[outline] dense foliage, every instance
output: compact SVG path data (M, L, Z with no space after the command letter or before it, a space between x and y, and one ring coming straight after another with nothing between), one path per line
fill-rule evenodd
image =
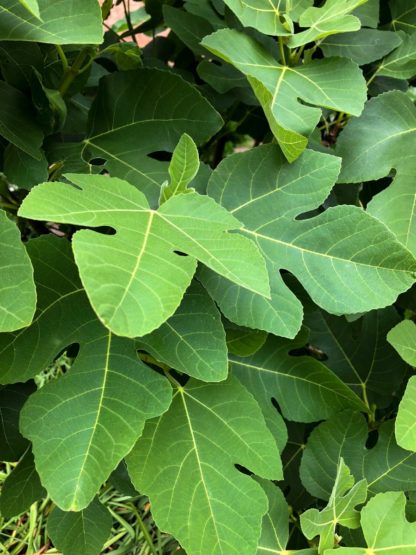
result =
M48 495L56 506L48 519L48 535L63 555L98 555L110 534L112 517L97 495L109 480L128 495L147 495L157 527L175 537L187 555L338 555L414 555L416 551L416 378L411 375L416 362L416 96L412 81L416 74L416 9L414 0L146 0L145 4L124 0L125 17L111 24L112 0L2 0L0 7L0 384L0 460L16 464L1 490L0 511L6 518L25 512L33 502Z

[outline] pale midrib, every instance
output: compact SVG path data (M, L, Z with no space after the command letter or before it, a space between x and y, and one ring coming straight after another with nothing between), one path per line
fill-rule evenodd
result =
M183 389L179 390L181 395L184 409L188 424L189 429L198 466L199 472L205 493L211 517L215 532L222 555L225 555L223 551L222 546L221 539L217 528L216 521L211 503L211 499L206 485L203 471L200 457L196 440L194 433L192 424L190 416L186 402Z
M90 438L85 452L83 461L78 473L78 479L74 489L70 510L76 511L79 510L77 503L77 497L79 492L82 488L81 484L86 464L88 460L93 440L95 436L96 432L103 408L103 402L105 394L107 382L110 373L109 364L111 347L112 333L108 331L108 337L105 355L105 365L103 371L103 373L100 396L98 404L98 408L94 424L91 430Z
M321 252L314 251L297 246L292 243L285 242L256 232L245 228L240 231L268 241L279 244L301 251L303 253L308 253L312 255L321 257L343 262L347 262L357 266L361 266L374 269L380 269L384 271L398 272L406 274L412 273L408 270L403 270L395 268L390 268L369 264L362 262L358 262L348 259L335 256L331 256Z

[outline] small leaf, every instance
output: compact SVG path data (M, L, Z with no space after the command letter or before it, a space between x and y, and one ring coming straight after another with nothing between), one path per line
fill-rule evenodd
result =
M416 7L413 0L390 0L389 5L392 17L391 25L395 31L399 30L403 30L407 33L412 33L416 28Z
M368 0L326 0L325 4L321 7L310 7L300 14L299 23L299 27L308 27L308 29L300 32L291 37L288 42L289 48L295 48L324 38L330 35L359 30L362 22L354 15L350 13Z
M35 185L48 179L48 161L42 151L39 159L35 159L23 151L19 149L10 143L4 151L4 171L9 182L16 185L20 188L29 189Z
M111 532L112 518L107 509L95 498L87 508L79 512L65 512L56 507L49 516L47 522L47 531L55 547L67 555L100 555L104 544Z
M264 47L247 35L232 29L224 29L205 37L202 43L207 49L230 63L246 75L262 107L274 135L288 160L293 161L300 156L307 146L308 138L318 123L322 113L316 105L356 115L360 114L363 108L366 96L366 85L361 72L356 64L346 59L334 59L314 60L302 66L291 67L280 65Z
M258 0L247 2L243 2L240 0L225 0L225 4L232 10L244 26L252 27L265 34L270 35L277 35L282 36L289 35L291 31L290 24L282 22L284 12L281 5L285 3L280 0Z
M4 332L19 329L29 325L32 320L36 306L36 293L33 278L33 272L32 265L20 238L20 234L16 226L8 217L4 211L0 209L0 270L1 274L0 293L0 331Z
M183 387L178 387L169 411L163 416L148 423L142 436L127 459L130 476L136 488L149 496L155 521L164 530L174 534L189 555L223 553L230 555L253 555L259 535L262 516L267 512L267 498L259 485L249 476L236 469L234 465L239 464L265 478L280 479L282 475L279 453L255 400L234 377L220 384L205 384L191 380Z
M361 510L361 523L367 547L341 547L337 549L328 549L324 555L377 555L381 553L385 555L414 555L416 547L416 523L408 521L405 514L406 504L406 497L404 492L390 492L378 494Z
M413 321L405 320L395 326L387 335L387 340L407 363L416 368L416 325Z
M319 535L319 546L318 551L319 555L327 554L327 549L333 548L336 542L335 538L337 526L341 526L352 529L357 529L360 525L360 514L354 507L365 502L367 495L367 484L364 479L355 484L354 478L351 474L349 469L341 458L339 463L335 482L327 505L323 510L311 509L301 514L300 522L303 534L310 540Z
M101 44L103 37L101 10L99 4L96 0L66 0L62 2L46 0L37 0L39 14L37 13L35 0L2 0L0 8L0 40L26 41L59 44ZM35 14L31 13L35 9Z
M376 73L377 75L389 77L397 79L412 79L416 74L416 29L412 34L408 35L404 33L398 33L402 39L402 44L388 56L383 60Z
M33 503L46 496L46 492L41 483L35 467L33 456L30 448L22 458L16 467L6 479L3 484L0 499L0 512L3 517L8 519L27 511Z
M224 329L221 322L221 316L215 304L199 284L195 281L185 294L181 304L173 316L152 333L141 338L138 342L139 347L145 349L158 360L181 372L204 381L215 382L226 379L228 372L228 366L227 349Z
M416 452L416 375L410 378L404 394L401 400L396 420L395 433L398 445L407 450Z
M242 227L239 221L208 197L193 193L172 197L157 211L151 210L144 195L130 184L119 179L100 176L72 174L65 176L78 187L63 183L45 183L33 189L23 202L18 214L29 218L89 226L110 226L118 232L113 236L100 234L90 230L77 231L72 241L75 257L83 284L93 307L106 326L116 334L131 337L140 337L156 329L175 312L195 272L197 259L234 282L265 297L269 295L268 277L263 259L254 243L249 239L228 231ZM180 256L177 252L189 255Z
M190 136L185 133L181 138L173 153L172 159L169 165L170 182L168 186L162 188L161 195L160 204L177 194L189 192L188 186L197 174L200 167L198 150L194 142Z

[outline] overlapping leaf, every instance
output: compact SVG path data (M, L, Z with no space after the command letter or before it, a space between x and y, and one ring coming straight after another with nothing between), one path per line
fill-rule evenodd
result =
M395 308L390 307L385 309L367 313L361 318L353 322L348 322L345 318L332 316L322 311L314 311L307 314L305 323L311 330L310 343L324 353L327 357L324 363L341 379L353 389L356 393L370 404L376 403L378 407L389 405L397 391L403 379L407 367L400 358L386 341L386 333L400 320Z
M303 11L299 19L299 23L300 27L307 27L308 29L300 32L290 38L287 44L293 48L298 47L314 41L320 40L330 35L346 32L350 32L358 30L361 26L359 18L350 13L368 0L326 0L325 4L320 7L310 7Z
M30 41L57 44L100 44L103 39L101 12L97 0L56 0L52 2L48 0L26 0L22 2L14 0L3 0L0 7L0 40Z
M225 0L225 4L234 12L244 26L252 27L265 34L282 36L289 35L291 31L290 20L284 21L285 8L284 3L280 0Z
M340 206L329 209L317 217L299 220L300 215L317 207L327 198L339 169L339 160L335 157L307 150L296 163L288 164L276 146L267 145L225 159L212 175L207 193L220 202L245 225L242 232L255 239L266 258L270 277L272 295L271 300L258 299L255 295L243 293L228 281L219 279L205 272L201 275L205 286L218 303L227 318L240 324L269 331L281 335L293 337L299 328L301 317L300 303L284 284L278 272L279 268L291 271L302 284L315 302L331 313L358 313L389 304L394 301L400 291L408 289L414 280L416 262L407 250L402 248L385 226L355 206Z
M36 390L35 382L31 381L30 382L19 384L0 386L0 420L1 424L0 433L0 461L6 461L15 462L22 456L29 446L28 441L20 434L19 425L20 411L30 395Z
M390 0L389 5L392 17L392 21L391 23L394 30L403 30L408 33L416 30L416 7L413 0Z
M262 517L267 512L267 498L259 485L250 477L239 472L234 465L239 464L262 477L272 479L281 479L282 473L279 454L271 434L267 429L263 417L255 400L234 377L220 384L205 384L191 380L183 387L178 386L171 407L165 415L148 423L142 436L127 459L129 471L134 484L138 490L149 495L155 520L161 528L174 534L189 555L208 553L214 555L253 555L259 535Z
M76 232L72 244L82 281L92 305L105 325L116 334L132 337L142 336L156 329L175 312L195 272L197 259L215 271L242 286L261 295L269 296L267 272L262 257L254 243L250 239L226 232L242 227L240 222L210 198L195 193L173 196L156 211L151 209L144 195L129 183L116 178L72 174L67 176L77 187L63 183L45 183L33 189L18 211L21 215L35 219L70 223L86 226L110 226L118 232L113 236L103 235L90 230ZM181 256L182 252L190 256Z
M35 311L36 303L36 293L33 278L33 270L29 258L21 241L19 232L16 226L8 217L4 211L0 210L0 270L1 274L0 293L0 331L4 332L19 329L30 324Z
M228 371L228 364L226 340L220 314L214 303L200 285L195 281L186 293L179 308L171 318L155 331L139 340L138 345L150 353L158 360L181 372L204 381L216 382L226 379Z
M359 410L365 410L365 406L359 398L330 370L318 361L310 357L290 355L290 351L304 346L307 341L307 334L304 330L294 341L279 339L270 336L263 347L253 355L249 357L239 357L235 355L229 354L230 366L234 374L252 393L261 405L267 421L272 423L276 416L276 412L272 404L272 398L276 399L284 416L288 419L300 422L312 422L327 418L345 408L355 408Z
M305 149L310 135L321 117L321 110L315 106L322 106L359 116L363 108L366 96L366 86L361 72L356 64L347 59L334 59L314 60L309 64L293 67L279 64L264 47L247 35L231 29L223 29L205 38L202 43L207 49L230 63L247 76L252 87L264 111L272 131L288 160L292 161L299 157Z
M342 456L356 480L366 479L368 483L368 490L370 496L380 492L405 490L410 491L416 490L416 454L405 450L397 445L394 434L394 421L388 421L379 426L377 444L368 450L365 446L368 438L368 427L364 417L358 413L342 412L323 423L313 430L308 439L307 445L304 451L300 469L302 483L311 495L324 499L329 499L336 474L339 461Z
M318 553L321 555L325 554L327 549L334 547L336 530L338 525L352 529L357 529L360 525L360 514L354 507L365 502L367 495L367 484L365 480L356 483L349 470L341 457L338 467L335 482L327 505L323 510L314 509L310 509L302 514L300 520L302 531L309 541L319 535L319 542Z
M404 320L398 324L392 329L389 332L387 336L387 340L407 363L416 368L416 326L414 322L409 320Z
M407 521L405 510L406 506L406 495L402 492L389 492L379 494L369 501L361 513L361 524L367 545L366 547L342 547L338 549L332 549L325 551L326 555L414 555L416 547L416 523Z
M408 35L403 33L399 33L402 40L402 44L388 56L381 63L377 70L377 75L395 78L396 79L409 79L416 76L416 29L412 34Z
M137 186L148 198L151 204L155 206L159 198L161 184L168 178L168 167L166 163L150 157L153 153L163 151L172 152L183 133L188 133L198 145L204 143L221 128L223 122L220 116L196 88L186 82L179 76L170 72L147 68L133 71L115 73L100 80L99 90L89 115L89 129L84 148L84 157L89 159L98 158L106 160L106 166L112 175L126 179Z
M269 554L282 555L288 554L291 555L316 555L316 549L304 549L287 551L287 546L289 539L289 507L281 490L269 481L262 479L256 479L264 490L267 496L269 504L269 509L267 513L263 518L261 535L258 543L256 555L265 555Z
M23 435L32 441L37 469L48 492L57 504L64 509L81 510L91 502L98 488L120 461L130 450L140 434L145 420L166 411L171 399L171 389L167 380L137 360L133 341L113 336L97 319L90 307L78 280L76 268L69 254L69 245L65 240L49 237L30 241L28 248L34 265L39 299L38 311L31 326L18 333L0 335L0 379L2 383L24 381L38 374L66 347L75 343L80 344L80 352L73 367L64 377L49 383L30 397L21 413L20 425Z
M360 65L364 65L379 59L386 55L401 44L402 40L397 34L393 32L371 29L361 29L358 31L329 37L320 45L326 57L335 56L348 57L356 63Z
M55 547L67 555L99 555L102 551L103 545L108 538L111 532L112 520L111 516L107 509L95 498L87 508L79 512L65 512L56 507L49 516L47 523L47 531Z
M393 91L379 96L369 101L361 117L349 123L339 140L337 153L343 157L343 163L339 182L354 183L363 181L376 180L389 175L392 169L396 170L395 178L392 184L373 198L368 207L369 213L385 223L397 237L399 241L416 254L416 194L414 184L414 177L416 170L416 157L415 153L416 137L416 109L412 101L403 92Z
M5 518L11 518L29 510L31 505L46 495L46 492L41 483L35 467L33 455L29 448L17 465L4 481L2 485L2 489L0 497L0 514Z

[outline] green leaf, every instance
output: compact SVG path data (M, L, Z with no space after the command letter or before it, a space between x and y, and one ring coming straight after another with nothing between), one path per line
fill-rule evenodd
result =
M47 522L47 531L55 547L67 555L100 555L104 544L111 532L112 522L112 517L106 508L95 498L87 508L79 512L65 512L56 507L49 516Z
M389 4L392 17L392 21L391 24L394 30L402 30L408 33L413 32L416 28L416 7L413 0L390 0Z
M98 157L107 161L106 167L112 176L124 178L138 187L148 198L150 203L155 207L159 199L161 184L168 178L168 164L149 157L152 153L162 151L172 152L183 133L188 133L197 145L201 145L219 130L223 123L220 116L198 90L179 76L166 71L154 69L140 69L135 71L117 72L101 79L97 96L90 111L88 137L84 142L84 157L89 160Z
M306 537L310 540L319 535L319 542L318 553L321 555L328 552L326 550L332 548L336 542L335 538L337 526L343 526L347 528L354 529L359 528L360 524L360 513L354 508L366 501L367 493L367 484L364 479L356 483L348 467L341 457L338 467L335 482L327 505L323 510L311 509L301 514L300 521L302 531Z
M302 356L292 356L290 352L303 346L308 342L307 330L303 330L294 341L290 341L269 336L264 346L251 357L238 357L234 355L229 355L231 369L238 378L260 402L265 413L267 419L272 421L276 412L271 401L275 398L285 418L299 422L312 422L324 419L346 408L353 408L366 411L365 406L359 398L330 370L320 362L310 357Z
M410 378L404 394L400 402L398 414L396 420L395 432L398 445L407 450L412 451L416 451L416 377L414 376Z
M59 44L101 44L103 37L101 14L100 6L96 0L56 0L52 2L48 0L38 0L39 14L34 15L25 7L21 1L9 0L3 0L0 7L0 40L25 41ZM34 0L24 0L24 4L30 3L32 10L36 4Z
M0 107L0 135L33 158L39 160L41 157L40 147L43 140L43 134L34 116L34 111L26 96L18 90L3 81L0 81L0 93L2 100ZM0 22L1 20L1 8L0 6Z
M29 510L31 505L46 495L46 492L41 483L35 467L32 453L30 448L22 458L15 468L2 484L0 500L0 512L3 517L8 519L18 515Z
M317 105L359 116L363 108L366 96L366 88L364 79L360 70L350 59L334 59L314 60L310 63L301 66L291 67L279 64L264 47L248 36L231 29L223 29L203 39L202 44L209 50L230 63L246 75L262 107L274 135L288 160L293 162L305 150L309 136L316 126L321 116L321 109L314 107Z
M380 59L399 46L402 41L398 34L393 32L370 29L361 29L354 32L328 37L320 46L326 57L337 56L349 58L359 65L363 65Z
M28 446L28 442L21 434L19 430L19 421L21 409L28 398L36 389L34 382L4 386L0 386L0 419L1 423L0 434L0 461L17 461L24 453Z
M30 260L20 239L20 233L16 226L8 217L4 211L0 210L0 270L1 274L0 295L0 332L12 331L29 325L32 320L36 306L36 293L33 278L33 271Z
M91 230L78 231L72 240L73 248L83 284L92 305L105 325L116 334L131 337L139 337L156 329L175 312L194 274L197 260L236 283L264 296L269 294L267 273L263 259L254 243L248 238L226 232L242 227L240 222L210 198L194 193L172 197L157 211L151 210L144 195L133 186L119 179L100 176L70 174L65 176L78 187L63 183L45 183L33 189L20 208L19 214L34 219L69 223L86 226L110 226L118 232L113 236L103 235ZM178 251L190 256L179 256Z
M236 463L265 478L278 479L282 477L280 458L274 441L266 426L257 403L241 384L234 377L220 384L205 384L191 380L183 387L178 386L171 407L165 415L148 423L142 436L127 459L129 471L136 489L150 496L153 517L160 528L174 534L189 555L208 553L214 555L226 554L250 555L254 552L260 532L261 520L267 509L267 498L259 485L251 478L235 468Z
M313 495L322 499L328 499L336 476L338 463L342 456L356 480L367 479L369 496L380 492L405 490L410 491L416 490L416 454L405 450L397 445L394 433L394 421L390 420L382 424L378 430L378 437L376 445L369 449L365 447L368 437L368 427L364 417L360 413L342 412L316 427L309 436L307 444L303 454L300 471L301 480L307 491Z
M269 510L263 518L262 529L261 535L258 543L256 555L265 555L269 554L282 555L316 555L317 551L314 549L286 550L289 539L289 507L281 490L271 482L263 479L257 478L258 483L262 486L267 496L269 504Z
M295 48L314 41L320 40L330 35L359 30L361 26L359 18L350 13L368 0L326 0L325 4L321 7L310 7L301 13L299 20L299 26L308 28L307 30L299 32L291 37L288 42L289 48Z
M406 495L402 492L389 492L379 494L369 501L361 512L361 524L366 542L368 547L345 547L327 550L325 555L376 555L380 554L387 555L414 555L416 547L416 523L410 523L406 518Z
M40 14L38 1L36 0L19 0L20 3L34 16L38 19L40 19Z
M190 136L185 133L180 139L173 153L172 159L169 165L169 169L170 183L166 187L162 187L160 204L177 194L189 192L188 186L196 176L200 166L198 150L194 142Z
M226 379L228 372L228 366L227 349L224 329L221 322L221 316L215 304L199 284L195 281L186 293L179 308L171 318L152 333L141 338L138 343L139 347L149 352L158 360L181 372L204 381L215 382Z
M35 185L48 179L48 162L44 153L42 151L40 158L36 159L11 144L9 144L4 153L4 170L9 182L21 188L29 189Z
M372 311L352 323L341 317L335 317L320 311L313 311L306 315L305 323L311 330L310 343L326 355L325 364L343 381L349 385L357 395L366 399L370 405L374 403L379 407L388 406L397 392L403 379L407 367L386 340L387 333L399 320L399 316L393 306L382 310Z
M189 49L197 55L206 55L206 50L202 47L200 43L204 36L211 34L215 29L214 25L208 20L199 16L168 5L163 5L163 12L165 24L172 30Z
M398 91L392 91L379 96L369 101L361 117L349 123L338 140L337 153L343 157L343 163L339 181L343 183L357 183L363 181L376 180L389 175L392 169L396 169L396 175L392 184L373 198L368 207L369 213L386 224L397 237L399 241L416 255L416 195L414 187L414 174L416 170L416 157L409 155L416 144L416 108L406 94Z
M388 56L384 59L378 68L376 74L397 79L408 79L413 78L416 74L416 30L412 34L408 35L404 33L398 33L402 40L402 44Z
M409 320L404 320L391 329L387 335L387 340L399 354L406 363L416 368L416 326L414 322Z
M250 0L247 2L239 0L224 0L225 4L232 10L244 26L252 27L265 34L270 35L277 35L282 36L289 35L291 31L291 27L289 21L283 22L284 12L281 7L281 0Z
M363 27L377 28L379 23L380 15L380 4L379 0L368 0L363 4L362 4L352 12L359 18Z
M260 330L256 330L240 327L228 322L227 323L225 328L226 330L226 338L228 350L231 353L240 357L249 356L253 355L263 346L267 339L268 334Z
M239 289L228 282L202 273L203 284L216 301L227 318L241 325L264 330L293 338L300 326L301 312L299 300L287 289L277 271L282 268L293 273L316 303L327 311L335 314L363 312L392 303L399 293L409 288L414 280L416 266L414 259L406 249L402 248L385 226L361 209L347 205L330 208L317 216L305 219L299 216L318 207L328 196L339 170L339 160L335 157L308 150L296 163L289 164L275 145L265 145L225 159L214 172L208 185L208 194L218 201L244 224L243 233L256 240L266 259L269 271L272 295L271 301L259 301L251 294L240 295Z
M80 351L71 370L59 379L51 381L31 396L21 412L20 425L22 434L32 441L37 470L52 499L64 510L80 510L86 507L94 497L98 488L132 447L142 431L145 420L166 411L171 399L171 389L166 379L137 360L134 341L113 336L96 318L80 286L75 266L71 259L69 242L49 236L29 242L28 248L34 265L39 298L38 311L31 326L18 333L0 335L1 381L23 381L41 372L62 350L75 343L80 345Z

